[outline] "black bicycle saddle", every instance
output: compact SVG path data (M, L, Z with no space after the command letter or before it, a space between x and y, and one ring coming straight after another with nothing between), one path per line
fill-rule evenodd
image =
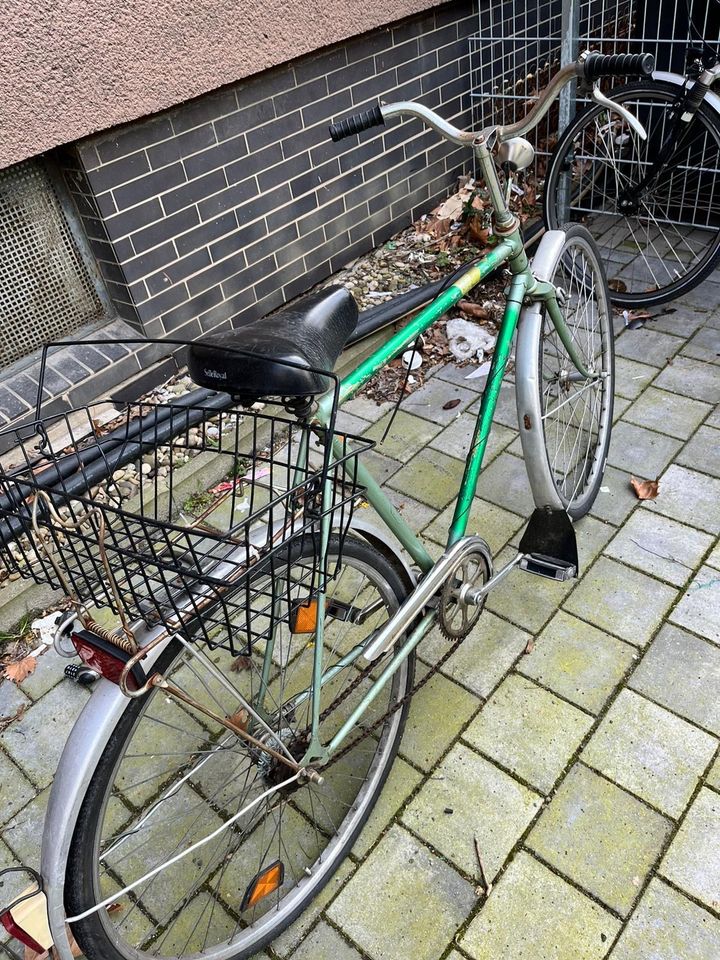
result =
M335 285L305 297L270 317L260 319L231 331L210 335L196 341L189 347L188 358L189 375L199 385L226 392L239 399L258 400L271 397L307 397L323 393L331 386L331 380L314 371L332 371L343 347L358 322L358 310L354 299L345 287Z

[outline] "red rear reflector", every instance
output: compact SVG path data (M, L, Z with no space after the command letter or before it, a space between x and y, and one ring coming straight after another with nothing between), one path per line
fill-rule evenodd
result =
M120 683L120 677L125 666L131 658L130 654L108 641L88 631L80 630L70 636L81 660L108 680L116 684ZM145 674L137 664L128 676L127 685L129 690L137 690L145 684L146 680Z
M253 906L266 896L278 889L284 881L284 864L278 860L257 874L247 887L240 909L243 911Z

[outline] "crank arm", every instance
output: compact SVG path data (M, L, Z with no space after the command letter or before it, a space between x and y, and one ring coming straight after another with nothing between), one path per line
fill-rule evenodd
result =
M644 127L636 116L627 109L603 94L596 83L592 89L592 98L599 104L620 115L643 141L647 139L647 133Z

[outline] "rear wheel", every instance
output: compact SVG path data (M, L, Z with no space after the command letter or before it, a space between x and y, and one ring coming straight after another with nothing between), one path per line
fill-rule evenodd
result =
M543 303L538 301L525 308L520 319L516 360L518 417L524 456L536 505L563 508L574 521L588 512L602 483L611 433L614 389L614 347L611 310L603 267L595 243L582 225L570 225L563 231L548 232L542 240L532 264L534 276L559 288L558 300L572 343L590 378L580 376Z
M617 113L597 104L579 115L562 134L551 159L544 192L545 218L551 230L568 221L584 223L596 241L609 278L610 296L615 303L628 307L651 306L677 297L695 286L710 273L720 257L720 118L706 102L687 125L676 121L681 88L669 83L643 81L612 90L612 97L640 119L648 134L644 142ZM664 149L668 159L654 171L653 165Z
M110 897L113 904L71 924L77 941L90 960L142 960L146 958L190 956L210 960L249 958L276 937L316 896L345 857L377 800L397 750L409 704L402 701L412 688L413 660L409 657L350 732L347 751L321 769L323 784L297 781L280 787L293 771L157 687L143 699L130 701L101 759L80 811L67 864L66 913L72 919ZM343 549L341 571L329 587L322 670L336 669L335 675L322 687L320 737L324 744L336 733L373 682L359 660L346 667L339 661L389 619L406 592L396 569L372 546L348 536ZM306 750L311 707L307 697L314 654L313 635L291 633L284 627L278 629L269 665L265 714L270 731L251 723L250 732L277 750L287 749L298 760ZM230 654L218 649L208 654L213 666L175 641L165 652L157 668L180 689L241 724L249 723L235 692L255 703L263 680L263 650L255 649L249 660L234 664ZM284 878L278 888L252 905L246 905L255 880L279 861ZM160 866L164 868L126 894L117 893Z

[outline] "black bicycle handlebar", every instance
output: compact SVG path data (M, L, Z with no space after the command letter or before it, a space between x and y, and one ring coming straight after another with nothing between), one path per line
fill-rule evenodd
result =
M342 139L359 133L374 126L380 126L384 125L384 119L378 104L371 109L345 119L329 126L329 131L331 139L336 142Z
M642 54L626 54L606 55L591 53L582 63L582 75L586 81L592 82L602 77L615 76L651 76L655 65L654 56L648 53Z

